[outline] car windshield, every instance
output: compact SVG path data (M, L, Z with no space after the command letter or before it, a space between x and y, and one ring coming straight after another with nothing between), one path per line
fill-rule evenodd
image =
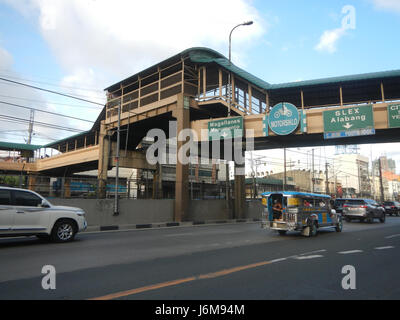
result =
M385 202L382 204L389 206L391 206L395 204L392 202Z
M345 202L347 200L335 200L335 201L334 205L337 206L342 206Z
M364 200L347 200L346 203L348 205L361 205L365 204Z

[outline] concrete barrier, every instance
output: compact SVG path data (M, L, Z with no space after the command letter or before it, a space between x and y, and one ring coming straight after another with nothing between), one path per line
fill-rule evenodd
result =
M86 217L89 227L99 227L103 231L120 229L129 226L136 228L148 228L156 226L174 226L174 199L162 200L143 200L121 199L119 203L120 207L120 214L114 217L114 200L102 199L63 199L55 198L49 200L52 204L57 205L82 208L86 213ZM189 209L184 221L196 224L232 222L232 218L226 208L226 200L194 200L189 202ZM260 201L246 201L246 210L244 219L251 220L257 220L261 218L262 205Z
M189 202L188 216L186 217L187 221L192 221L197 222L215 220L213 221L223 220L227 220L231 218L228 211L226 207L226 200L193 200Z
M261 219L262 212L263 208L262 204L260 200L249 200L251 201L246 201L246 208L245 217L248 219Z
M143 224L150 224L156 222L160 223L173 221L173 216L174 200L137 200L121 199L119 203L120 207L120 212L118 216L114 216L114 200L83 199L50 199L49 201L55 205L69 206L81 208L86 212L86 217L89 226L106 226Z

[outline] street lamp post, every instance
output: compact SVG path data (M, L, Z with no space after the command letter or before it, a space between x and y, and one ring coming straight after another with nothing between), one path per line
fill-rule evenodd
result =
M239 24L233 28L230 32L229 37L229 65L231 65L232 58L231 55L231 45L232 41L231 40L233 31L237 28L241 26L248 26L253 24L253 21L249 21L247 22L246 22ZM228 117L230 117L231 111L232 92L231 79L231 72L229 72L228 77L228 101Z
M226 165L226 198L228 213L230 210L230 186L229 167L229 163L227 160ZM228 78L228 117L232 116L231 115L231 107L232 95L231 76L231 72L229 69ZM231 40L233 31L237 28L241 26L248 26L253 24L253 21L249 21L237 25L230 31L229 38L229 66L231 66Z

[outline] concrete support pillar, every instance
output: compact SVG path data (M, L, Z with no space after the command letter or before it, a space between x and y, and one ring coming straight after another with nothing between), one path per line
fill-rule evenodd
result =
M162 165L158 163L157 163L156 167L157 167L155 172L154 170L153 181L153 199L161 199L163 198L162 183Z
M64 193L63 198L71 198L71 179L69 178L65 178L64 183Z
M185 165L180 162L178 156L179 151L185 143L185 141L181 141L181 142L177 139L177 153L176 176L175 193L175 197L174 218L175 222L180 222L188 215L189 189L189 165L187 164ZM189 106L184 106L184 97L181 93L180 95L178 95L177 107L175 111L173 111L173 117L175 117L177 121L177 137L178 137L179 133L184 129L190 128L190 111Z
M101 199L107 198L106 197L107 173L108 171L110 152L110 141L107 135L105 124L101 123L100 127L99 138L99 151L98 174L98 198Z
M35 189L37 182L37 177L33 175L29 175L28 178L28 189L34 191L35 191Z
M244 173L245 168L245 164L239 164L235 163L235 170L234 193L235 198L234 205L234 218L239 219L245 218L245 177Z

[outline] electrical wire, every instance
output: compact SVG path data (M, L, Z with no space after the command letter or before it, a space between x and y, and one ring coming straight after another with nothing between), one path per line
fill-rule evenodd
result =
M97 89L93 88L92 89L86 88L69 86L61 85L53 83L40 81L23 78L14 76L15 75L1 75L0 73L0 76L2 76L13 79L25 81L34 83L43 84L56 87L70 89L74 89L91 92L104 93L104 91L102 90Z
M55 125L43 122L34 121L33 123L38 126L46 127L48 128L57 129L80 133L85 131L79 129L71 128L63 126ZM25 119L21 118L4 115L0 114L0 121L4 121L22 124L30 123L30 120Z
M104 107L96 106L91 106L77 105L73 105L64 103L47 101L41 100L32 99L28 98L24 98L12 96L4 95L0 95L0 97L22 100L34 102L43 103L54 105L58 105L70 107L85 108L87 109L98 110L102 109Z
M42 88L35 86L30 85L16 81L15 81L1 77L0 76L0 80L15 84L27 87L54 94L82 101L93 104L104 106L104 104L98 102L94 102L86 99L81 98L67 94L55 91Z
M48 111L38 109L30 107L19 105L3 101L0 100L0 103L21 108L23 108L45 113L63 117L81 121L92 123L94 123L94 121L84 119L70 116L65 115Z

